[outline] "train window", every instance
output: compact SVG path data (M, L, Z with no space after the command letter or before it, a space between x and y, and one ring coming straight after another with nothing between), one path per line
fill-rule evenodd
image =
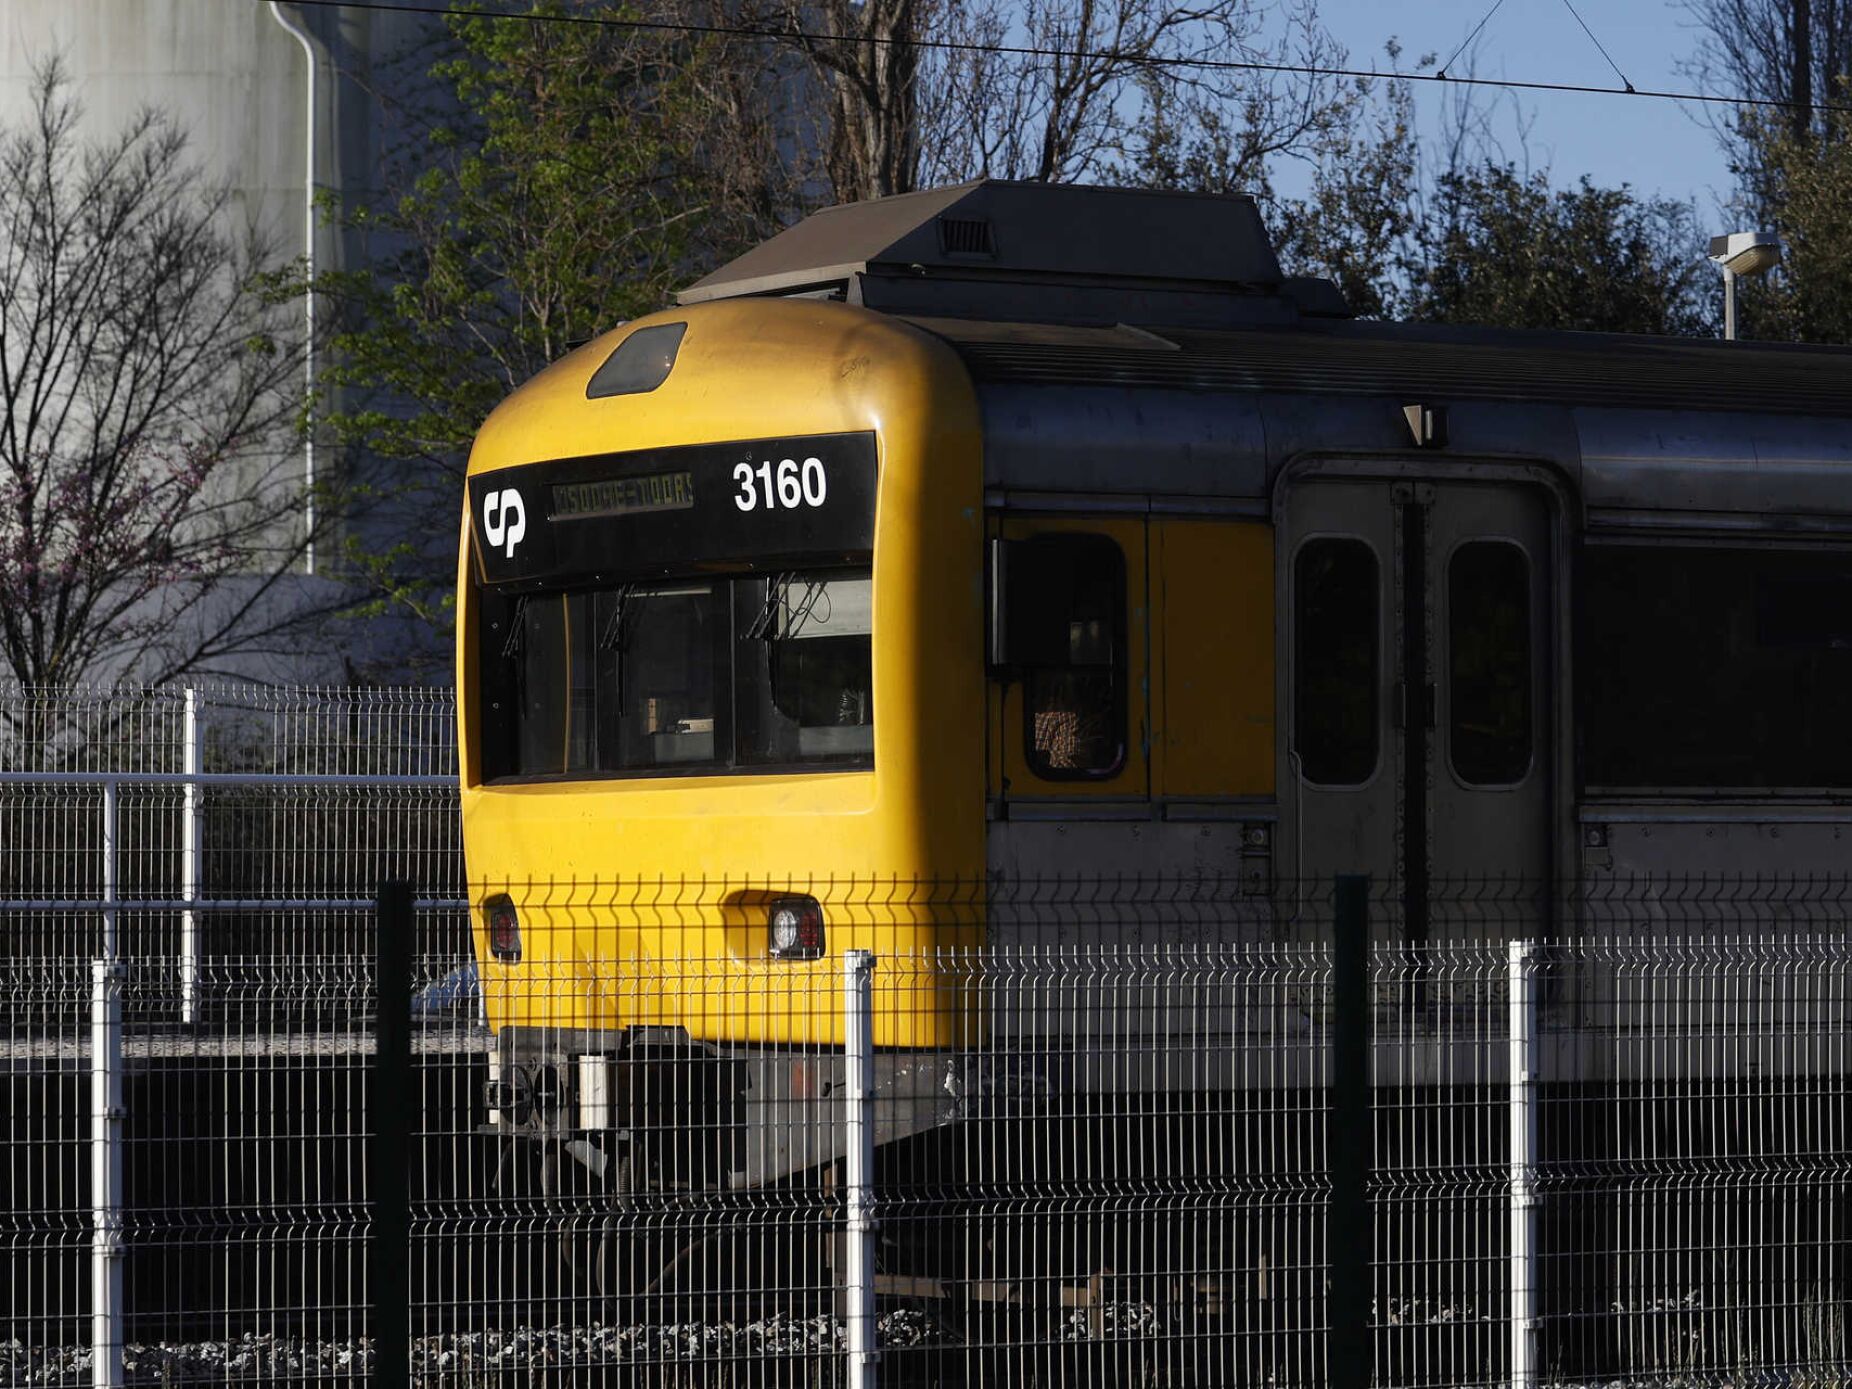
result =
M717 761L715 672L724 664L725 615L713 584L644 586L484 601L483 622L485 775L552 775ZM505 708L515 713L511 728L501 727Z
M588 626L597 705L597 757L567 769L617 771L717 762L721 758L717 730L718 673L725 668L726 613L719 597L724 585L706 584L628 585L587 596L593 621Z
M1024 746L1027 763L1036 776L1052 780L1107 778L1119 773L1126 759L1125 562L1119 546L1109 537L1093 534L1044 534L1014 544L1010 562L1009 637L1023 681L1025 716Z
M510 643L500 654L512 666L515 702L519 710L516 763L518 769L554 769L564 764L568 730L567 708L558 700L556 672L564 672L567 661L567 602L564 597L538 596L516 603L510 626Z
M863 571L645 584L512 598L479 591L482 767L485 778L715 770L741 765L820 763L865 766L872 757L872 582Z
M1576 671L1583 775L1589 785L1647 791L1701 788L1852 788L1852 637L1852 554L1799 550L1682 546L1590 546L1582 556L1579 574Z
M784 573L736 585L736 629L742 637L735 670L740 756L748 762L791 763L846 757L866 759L873 756L872 663L872 580L865 575Z
M1369 780L1377 767L1379 740L1379 575L1376 555L1364 541L1352 538L1318 538L1301 545L1294 566L1294 664L1293 747L1304 779L1323 785L1357 785Z
M1529 563L1520 547L1505 541L1476 541L1459 546L1450 561L1448 574L1450 751L1454 771L1464 783L1480 785L1511 785L1525 779L1533 757Z

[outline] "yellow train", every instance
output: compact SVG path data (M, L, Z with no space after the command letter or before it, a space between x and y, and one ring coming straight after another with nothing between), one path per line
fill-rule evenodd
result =
M493 412L472 451L457 583L464 834L487 1016L499 1042L490 1100L502 1128L566 1145L594 1171L651 1102L739 1108L771 1083L750 1061L839 1040L839 956L854 947L881 954L876 1044L891 1053L952 1050L993 1024L945 972L1021 914L1026 882L1213 883L1219 913L1182 914L1217 938L1311 939L1306 885L1361 871L1392 887L1384 929L1418 940L1455 927L1442 885L1469 876L1546 886L1505 903L1499 928L1548 932L1573 917L1578 883L1700 869L1801 875L1836 867L1852 789L1852 512L1852 353L1583 335L1453 330L1355 322L1330 284L1284 277L1250 199L982 182L819 213L691 287L676 307L625 325L552 365ZM799 1148L716 1148L703 1179L758 1184L824 1155ZM1158 909L1112 915L1116 938L1163 940L1183 916ZM696 1180L644 1162L632 1183Z

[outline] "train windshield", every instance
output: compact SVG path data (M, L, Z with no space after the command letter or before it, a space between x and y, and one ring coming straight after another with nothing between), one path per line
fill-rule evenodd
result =
M872 582L866 568L653 583L509 596L478 590L483 778L665 774L826 765L863 768L872 764Z

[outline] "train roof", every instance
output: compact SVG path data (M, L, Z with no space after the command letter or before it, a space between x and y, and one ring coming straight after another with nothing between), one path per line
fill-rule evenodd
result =
M678 293L682 306L729 298L764 296L833 298L887 312L1006 318L1153 321L1211 326L1306 313L1349 315L1342 297L1328 281L1284 277L1252 197L1012 182L986 179L945 188L822 209Z
M1852 417L1852 350L1555 331L1524 331L1357 321L1330 282L1284 277L1251 197L977 180L972 183L822 210L722 267L678 295L681 304L766 296L837 299L904 318L951 342L979 383L1398 397L1406 401L1486 401Z
M908 320L950 341L979 382L1104 387L1164 388L1203 392L1252 391L1320 395L1377 395L1432 402L1476 400L1691 410L1852 416L1852 349L1742 343L1578 332L1503 330L1305 318L1285 326L1203 330L988 322L917 317Z
M707 276L677 296L683 304L746 294L791 293L842 285L853 276L891 272L915 280L939 271L977 271L992 277L1032 275L1113 276L1272 288L1282 282L1281 270L1252 198L1242 195L1213 195L980 179L965 184L822 209Z

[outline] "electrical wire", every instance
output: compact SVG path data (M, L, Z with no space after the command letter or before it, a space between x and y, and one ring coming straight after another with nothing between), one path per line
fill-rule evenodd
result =
M1508 90L1631 97L1728 106L1852 114L1852 105L1634 88L1477 77L1450 77L1441 72L1426 73L1247 60L1165 57L1097 50L821 33L797 27L768 28L578 15L552 15L471 9L437 4L395 3L391 0L292 0L301 6L480 19L587 25L642 31L879 46L906 44L926 50L1065 60L1108 59L1147 68L1263 72L1291 75L1375 79L1488 87Z
M1437 70L1436 76L1444 79L1447 75L1447 70L1458 57L1478 36L1502 6L1505 0L1497 0L1466 38Z
M1634 93L1635 89L1632 83L1620 69L1611 56L1583 19L1570 0L1563 0L1565 6L1623 84L1626 93Z

